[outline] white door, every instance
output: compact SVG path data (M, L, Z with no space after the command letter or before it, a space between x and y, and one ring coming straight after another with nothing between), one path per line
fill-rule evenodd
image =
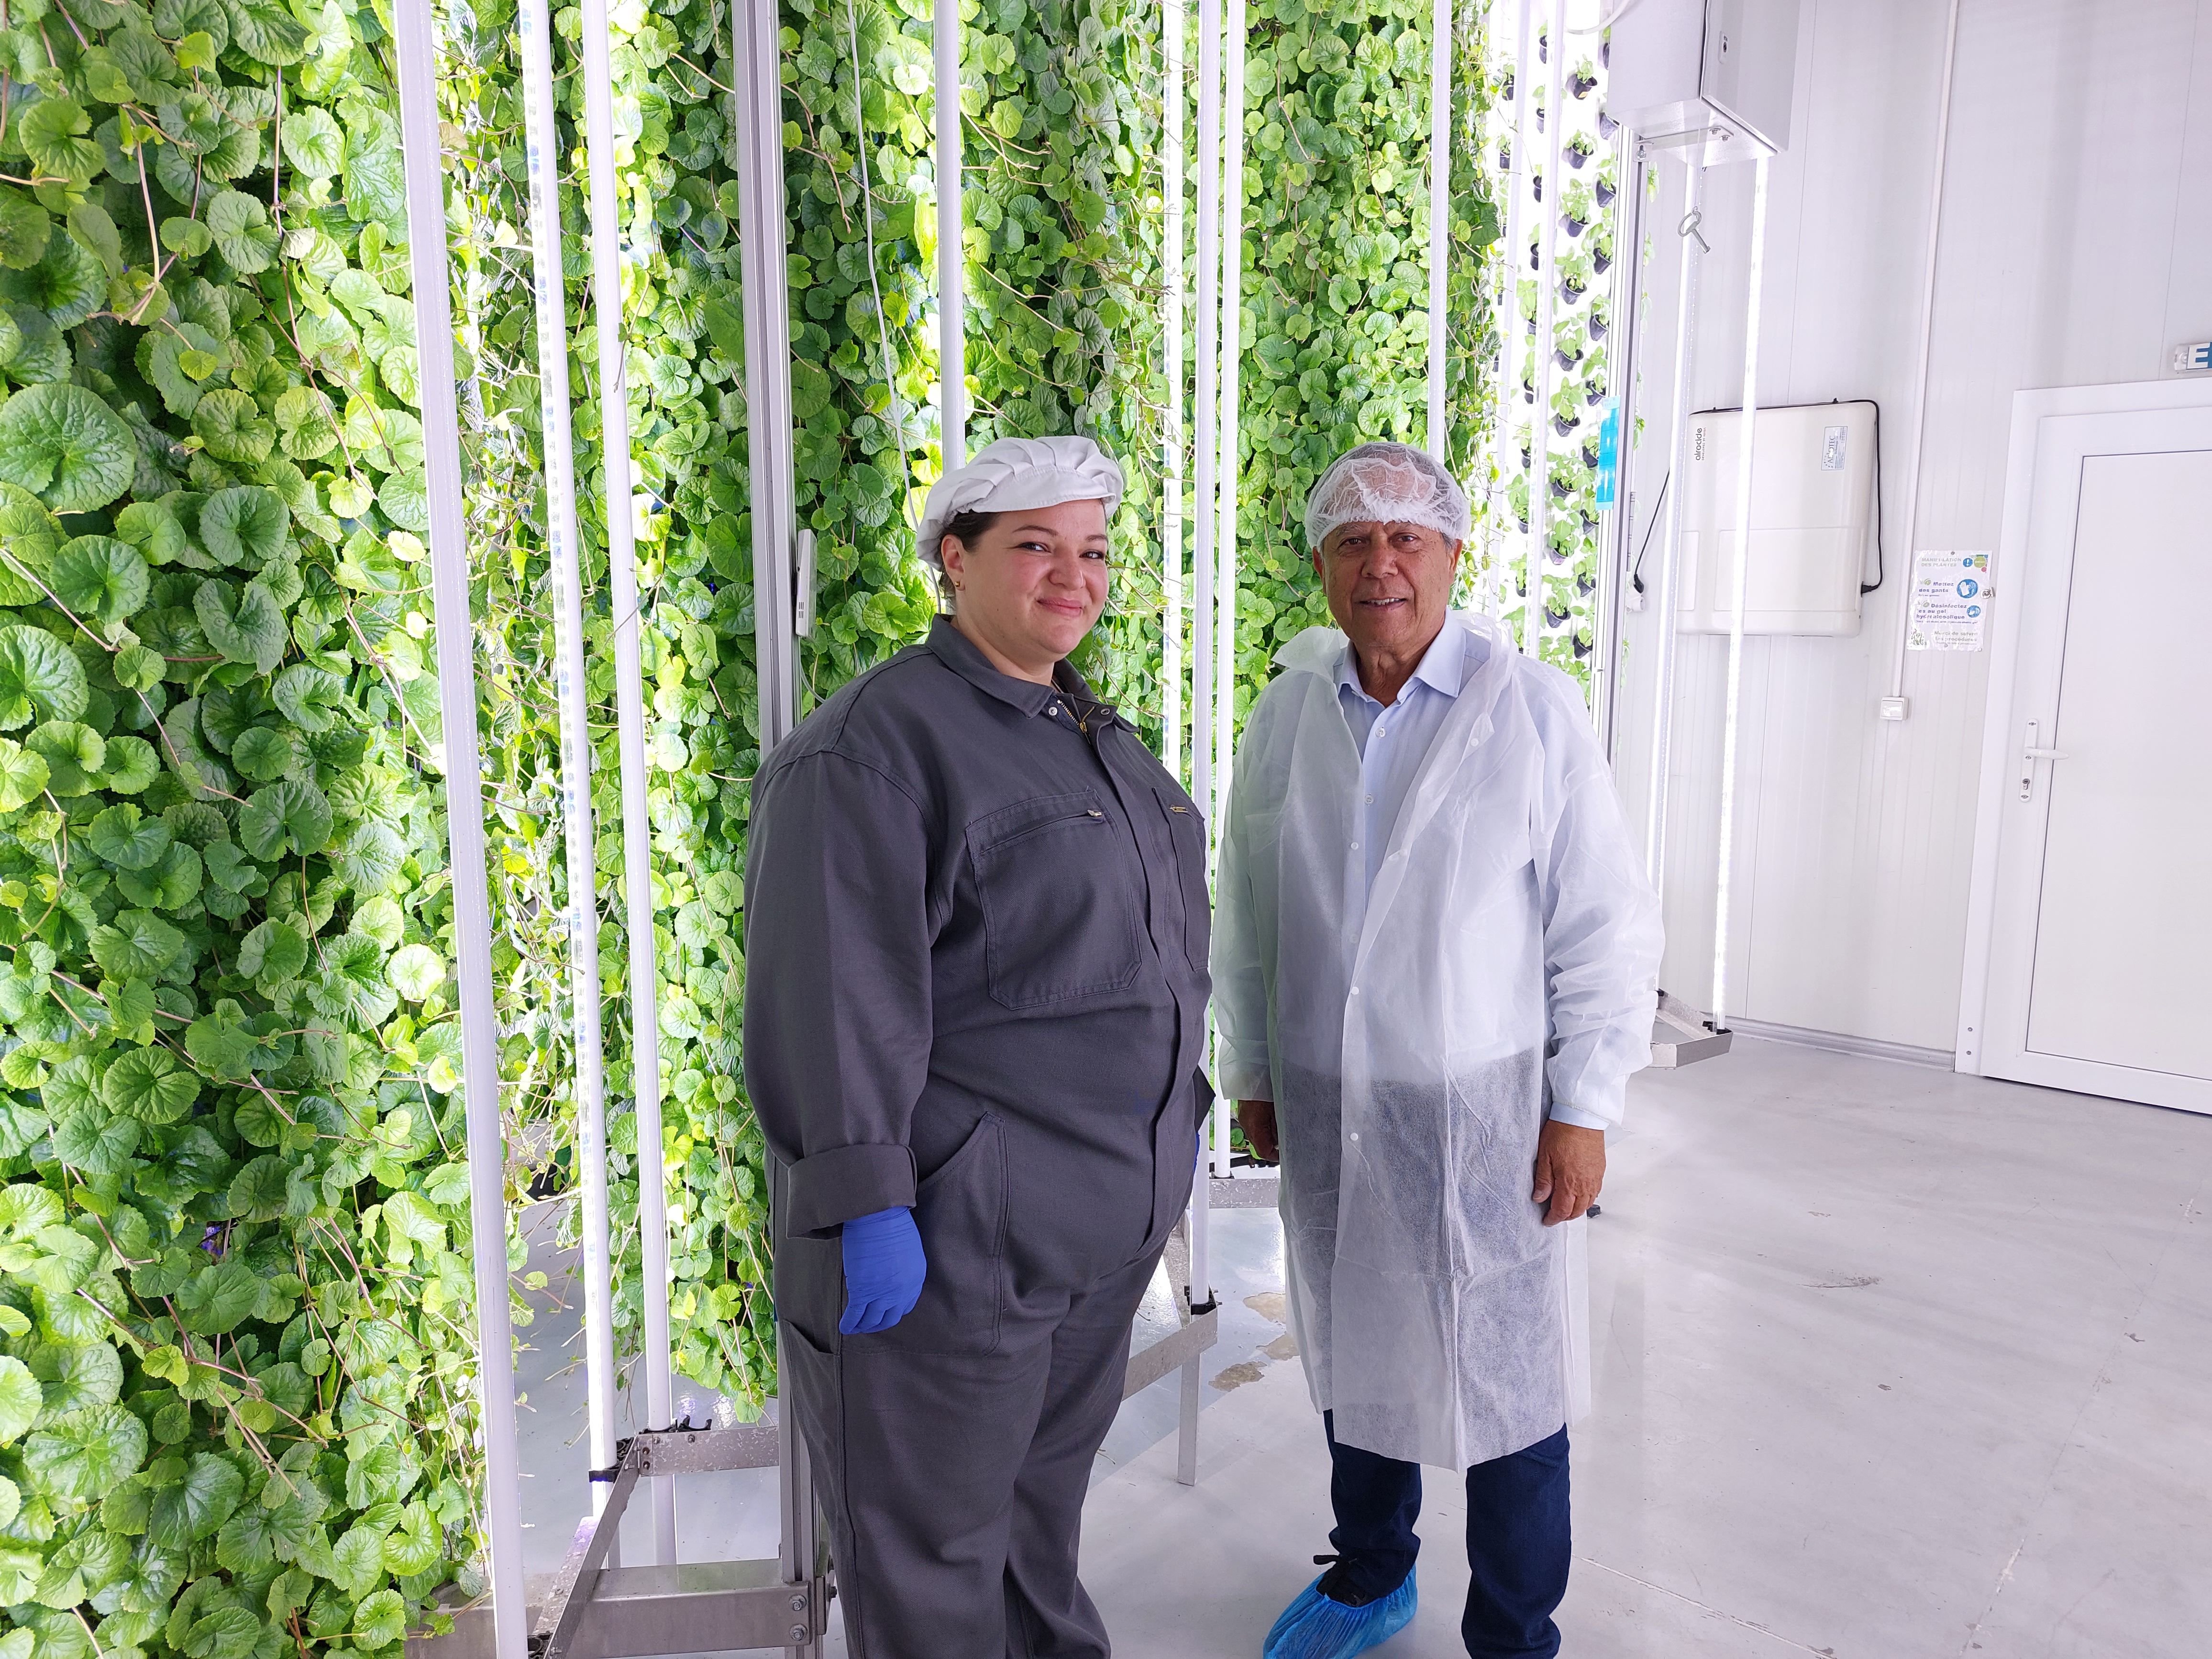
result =
M1994 826L1986 794L1982 836L1995 829L1994 866L1988 886L1986 990L1981 1030L1961 1032L1984 1074L2212 1113L2212 407L2047 417L2039 422L2025 532L2008 547L2011 566L1996 571L1999 605L2018 607L2009 684L1992 684L1989 765L1996 775Z

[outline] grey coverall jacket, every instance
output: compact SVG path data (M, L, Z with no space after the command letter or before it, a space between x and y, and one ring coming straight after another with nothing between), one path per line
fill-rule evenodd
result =
M785 1378L822 1475L850 1649L858 1659L1000 1659L1000 1655L1104 1656L1105 1633L1075 1574L1076 1535L1092 1460L1117 1407L1130 1321L1192 1182L1195 1129L1212 1096L1200 1071L1209 939L1202 821L1125 720L1090 710L1089 690L1064 663L1054 689L1003 676L943 617L928 639L844 687L774 751L756 782L747 876L745 1079L774 1161L773 1231ZM841 1223L891 1206L913 1206L929 1266L919 1304L888 1332L843 1338Z

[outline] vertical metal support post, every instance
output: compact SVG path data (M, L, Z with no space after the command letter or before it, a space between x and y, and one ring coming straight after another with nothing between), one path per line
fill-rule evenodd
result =
M820 1599L820 1545L809 1450L793 1418L789 1394L780 1384L778 1403L780 1534L779 1567L781 1583L792 1588L793 1636L803 1638L787 1644L784 1651L793 1659L817 1659L822 1646L811 1635L816 1617L827 1617ZM780 1342L791 1340L787 1331L780 1331ZM746 4L759 4L761 0L744 0Z
M739 205L751 509L761 750L763 757L792 730L796 721L798 676L793 564L796 524L783 122L779 11L771 0L743 0L734 7L740 137Z
M1239 504L1241 471L1241 271L1245 234L1243 141L1247 30L1245 0L1227 0L1224 49L1224 88L1221 116L1222 152L1219 413L1219 523L1218 531L1213 709L1215 717L1212 822L1217 825L1216 848L1226 817L1233 781L1237 686L1237 626L1239 579ZM1226 1176L1231 1168L1229 1103L1217 1099L1212 1114L1213 1173Z
M1427 445L1431 455L1447 468L1447 312L1450 225L1452 22L1452 0L1432 0L1431 20L1428 276Z
M1510 478L1514 470L1527 471L1518 459L1517 426L1524 404L1522 385L1528 333L1520 313L1519 289L1526 236L1525 202L1528 193L1531 131L1530 59L1534 0L1517 0L1518 25L1516 37L1510 167L1506 170L1506 213L1496 314L1500 319L1500 369L1497 416L1492 434L1492 509L1485 542L1491 565L1486 580L1491 614L1503 609L1502 574L1511 562L1502 549L1504 526L1510 512Z
M1220 829L1213 792L1214 621L1218 428L1218 282L1220 242L1218 216L1222 0L1199 0L1199 84L1197 100L1196 299L1194 393L1192 417L1194 436L1191 749L1191 794L1208 823L1210 876Z
M963 131L959 77L961 51L959 0L936 0L934 14L935 155L939 309L941 456L945 471L964 464L967 455L967 398L964 378L964 250L963 243Z
M1163 104L1162 185L1164 210L1163 320L1164 414L1163 437L1163 562L1162 763L1172 778L1182 778L1183 698L1184 420L1183 387L1184 265L1184 39L1186 12L1182 0L1165 0L1163 8Z
M1197 1159L1187 1219L1189 1281L1186 1288L1185 1321L1194 1318L1213 1306L1215 1299L1211 1285L1210 1218L1211 1211L1208 1162L1202 1151ZM1198 1432L1203 1398L1201 1369L1205 1351L1194 1353L1181 1368L1178 1428L1177 1481L1183 1486L1194 1486L1198 1473Z
M1646 877L1663 901L1677 627L1675 589L1684 520L1689 447L1688 423L1693 400L1700 276L1706 245L1700 228L1705 169L1698 152L1685 152L1686 173L1683 216L1677 230L1681 245L1678 316L1671 395L1668 478L1660 566L1654 600L1657 640L1654 672L1650 783L1647 799Z
M1736 501L1737 540L1730 580L1730 613L1725 690L1717 866L1711 1018L1716 1030L1727 1030L1727 1000L1735 790L1739 754L1741 694L1749 546L1751 538L1755 432L1758 411L1759 333L1763 293L1763 249L1768 198L1769 161L1762 155L1754 165L1753 207L1747 258L1747 288Z
M581 578L576 522L567 313L558 198L560 145L556 125L546 0L520 0L516 22L521 49L533 297L536 316L547 540L556 638L554 684L559 719L562 810L568 890L567 910L584 1307L589 1468L604 1471L616 1463L615 1379L595 835L590 784L592 755L586 691ZM591 1491L592 1513L603 1510L607 1485L594 1479Z
M1545 168L1540 181L1535 338L1533 343L1535 400L1531 425L1531 468L1528 485L1530 530L1526 554L1521 648L1524 654L1538 655L1545 616L1545 594L1552 517L1551 463L1553 415L1551 404L1556 376L1556 243L1563 211L1562 160L1565 92L1565 0L1553 0L1546 33L1547 86L1544 116L1547 140Z
M1634 435L1640 398L1640 356L1643 343L1643 295L1648 164L1640 143L1623 127L1619 158L1632 192L1620 217L1626 237L1613 313L1611 367L1619 422L1614 502L1605 526L1593 664L1595 667L1594 717L1599 738L1609 762L1614 757L1620 694L1623 593L1633 544Z
M580 40L585 94L593 297L599 363L603 482L602 507L606 523L614 643L631 1014L632 1070L636 1133L647 1428L667 1428L672 1410L668 1298L668 1247L658 1042L653 894L648 806L623 314L622 217L617 177L606 0L583 0ZM672 1565L676 1558L673 1481L665 1478L652 1482L656 1562Z
M485 1514L496 1659L526 1659L530 1628L523 1571L505 1196L505 1156L494 992L467 543L446 234L446 217L432 0L398 0L392 10L411 274L420 358L421 396L460 1023L477 1331L480 1419L485 1459Z

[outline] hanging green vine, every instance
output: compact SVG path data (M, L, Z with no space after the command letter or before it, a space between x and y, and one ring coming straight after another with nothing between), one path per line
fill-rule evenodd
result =
M1273 653L1303 628L1329 619L1305 544L1302 514L1306 494L1328 461L1355 443L1381 438L1426 442L1428 173L1430 88L1429 8L1419 0L1356 0L1309 8L1303 0L1266 0L1253 8L1247 72L1245 296L1237 696L1239 717L1273 673ZM1480 77L1463 81L1462 118L1454 127L1447 446L1455 474L1472 475L1485 429L1485 367L1495 347L1480 276L1484 251L1498 239L1497 215L1476 166L1467 116L1480 110ZM1463 7L1459 60L1479 62L1480 17Z

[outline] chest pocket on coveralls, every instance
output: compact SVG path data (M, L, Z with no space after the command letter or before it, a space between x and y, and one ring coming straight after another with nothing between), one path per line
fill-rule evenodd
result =
M1206 877L1206 828L1204 819L1194 805L1178 790L1155 787L1154 793L1172 840L1183 907L1186 954L1191 966L1203 972L1208 969L1210 952L1210 902Z
M1003 1007L1021 1010L1127 988L1140 970L1136 872L1130 866L1117 826L1092 793L1036 797L979 818L968 829L970 856L983 916L989 993Z

